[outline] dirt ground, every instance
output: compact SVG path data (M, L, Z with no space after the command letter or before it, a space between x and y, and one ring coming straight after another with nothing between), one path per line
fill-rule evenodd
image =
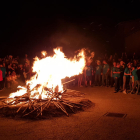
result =
M38 140L46 140L50 139L59 140L98 140L140 140L140 132L139 134L140 128L140 95L132 95L130 94L126 95L122 93L113 93L114 89L109 87L82 87L80 88L76 87L72 89L85 93L85 98L91 100L96 105L84 111L78 112L76 114L72 114L68 117L64 115L60 117L54 117L50 119L37 120L17 119L8 118L2 117L0 119L0 140L23 140L28 139L33 140L37 139ZM126 114L126 118L112 117L105 116L106 112L121 113ZM0 96L7 96L12 91L6 89L0 92ZM13 91L16 89L12 89Z

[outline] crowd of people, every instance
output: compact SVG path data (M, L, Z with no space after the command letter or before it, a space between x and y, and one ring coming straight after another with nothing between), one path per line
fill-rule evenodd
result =
M110 55L110 57L109 58L106 54L101 57L96 58L95 59L94 54L93 51L90 55L92 56L90 57L85 57L87 58L86 65L82 74L78 75L77 82L79 87L84 86L88 87L89 86L101 86L114 87L115 91L113 92L117 93L119 91L123 92L125 94L129 93L129 92L133 94L134 93L138 94L139 93L140 81L140 62L138 57L135 53L130 57L128 57L126 53L121 53L123 54L119 57L115 52L115 55ZM26 83L24 82L29 79L30 79L32 73L31 72L31 66L30 61L28 58L27 53L24 58L25 59L19 59L19 57L13 58L13 56L9 55L2 59L0 57L0 90L2 90L5 88L12 88L14 84L15 85L17 86L20 82Z
M114 93L115 92L116 93L119 91L124 93L125 94L129 93L134 94L134 93L138 94L139 93L140 79L140 63L139 59L136 55L135 52L132 56L128 57L126 53L122 53L121 57L119 57L115 52L115 55L110 55L109 59L106 54L103 58L99 57L95 62L94 58L91 62L91 58L90 60L87 60L86 66L83 73L83 76L78 76L78 86L83 86L84 84L87 88L88 84L90 86L96 85L94 86L101 86L114 87L115 89Z
M8 56L8 55L4 58L0 58L0 90L3 90L5 88L10 88L14 87L15 84L17 86L19 83L19 81L25 83L25 80L30 79L31 74L30 61L28 58L28 57L26 53L24 59L21 59L18 57L15 58L11 55Z

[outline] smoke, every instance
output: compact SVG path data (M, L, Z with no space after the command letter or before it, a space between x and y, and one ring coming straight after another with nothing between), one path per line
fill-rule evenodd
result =
M58 46L63 46L63 50L66 54L70 55L75 51L82 48L89 48L94 50L94 47L96 47L96 44L92 37L88 35L86 31L82 29L80 25L79 27L73 24L62 21L58 21L60 22L58 23L56 31L51 35L50 40L51 43L54 48Z

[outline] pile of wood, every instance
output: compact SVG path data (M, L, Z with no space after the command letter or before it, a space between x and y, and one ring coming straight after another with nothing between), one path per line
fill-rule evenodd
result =
M8 98L1 100L0 107L0 109L3 113L5 109L9 110L14 108L14 111L16 108L16 114L20 114L22 118L23 117L28 116L32 114L32 116L37 117L41 116L47 113L44 113L52 108L52 106L60 110L68 116L69 116L68 111L70 110L73 112L75 112L75 108L78 109L82 109L83 107L87 107L91 106L91 103L88 99L85 104L85 101L84 103L82 102L84 93L83 95L81 92L80 92L73 90L66 89L63 93L55 92L53 92L51 97L50 98L46 98L40 99L42 98L37 99L33 98L30 98L30 91L21 96L19 96L9 99L11 98ZM53 109L52 111L54 111Z

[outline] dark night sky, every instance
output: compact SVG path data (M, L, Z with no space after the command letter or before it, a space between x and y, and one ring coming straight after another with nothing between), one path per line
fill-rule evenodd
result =
M100 46L100 42L104 48L111 46L105 44L110 41L116 30L115 27L116 24L123 21L134 20L139 18L139 1L133 0L106 0L79 1L75 2L69 1L64 1L52 0L50 1L43 2L37 1L30 1L8 2L8 1L1 3L1 24L0 28L1 38L0 43L2 55L1 56L8 54L21 55L27 53L32 56L45 49L51 49L51 47L56 47L56 45L64 45L62 46L70 49L84 47L95 46ZM93 48L93 50L97 50L97 47Z

